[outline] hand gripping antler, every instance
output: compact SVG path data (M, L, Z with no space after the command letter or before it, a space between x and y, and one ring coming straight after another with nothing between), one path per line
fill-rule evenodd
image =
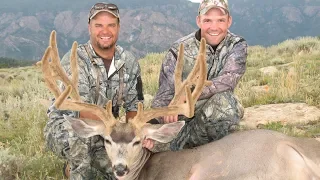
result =
M110 132L111 128L116 122L116 121L112 113L112 103L113 102L109 101L106 106L106 110L96 105L82 102L78 90L78 80L79 76L78 72L77 51L77 44L75 41L72 46L70 60L70 64L72 75L71 81L61 65L57 46L56 37L56 32L52 30L50 37L50 45L46 50L41 62L36 64L41 64L45 82L50 91L53 93L56 99L53 105L58 109L63 110L88 111L98 116L102 120L105 125L108 132ZM57 80L62 82L66 88L62 93L57 84ZM51 56L51 62L48 60ZM72 99L67 99L69 97Z
M206 45L205 39L202 38L200 44L200 48L198 56L195 65L190 73L186 79L182 83L182 72L184 61L184 49L183 44L180 44L179 55L178 53L177 63L175 71L175 93L174 97L170 103L168 107L158 108L151 109L143 111L143 106L140 102L138 105L138 112L133 121L138 127L142 127L146 122L154 118L162 116L175 115L181 114L185 116L190 118L194 116L194 110L197 100L201 94L203 87L212 83L206 80L207 76L207 66L205 58L205 43ZM185 103L181 103L181 98L183 97L187 98ZM193 84L195 87L192 93L190 88Z

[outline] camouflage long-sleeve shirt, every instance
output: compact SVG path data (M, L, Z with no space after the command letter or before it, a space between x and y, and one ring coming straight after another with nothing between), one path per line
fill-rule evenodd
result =
M140 67L138 61L134 58L133 54L127 51L124 51L122 47L116 46L115 54L112 63L109 68L108 75L102 59L97 55L96 55L89 42L85 44L79 45L77 49L79 72L79 93L83 101L104 107L108 100L112 100L113 106L113 109L118 109L115 111L119 111L119 108L114 108L121 104L122 104L126 111L137 111L137 104L139 101L143 101L142 86L140 71ZM61 59L61 64L69 76L71 75L70 68L70 51ZM120 76L120 69L123 68L123 87L121 103L118 103ZM59 118L60 115L67 113L64 111L54 110L54 113L49 110L48 114L50 118ZM92 63L84 46L88 46L89 53L91 54L94 63ZM97 82L98 72L99 73L100 85L98 92L97 90ZM78 116L76 112L74 116Z
M228 32L226 37L215 49L209 45L206 45L206 57L208 72L207 79L212 81L212 85L208 87L205 87L199 99L201 100L210 98L213 95L217 93L229 90L233 91L235 88L238 82L245 72L246 67L247 49L247 43L243 38L232 33ZM166 55L161 68L159 80L159 89L152 103L152 107L159 107L168 106L174 95L174 73L180 43L184 44L184 56L183 79L185 79L191 71L193 67L199 51L200 39L200 29L180 39L173 44Z

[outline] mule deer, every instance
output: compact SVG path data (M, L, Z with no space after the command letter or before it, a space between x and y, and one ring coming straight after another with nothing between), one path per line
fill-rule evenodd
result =
M80 137L89 137L100 134L105 140L105 148L112 163L115 176L119 179L168 180L181 180L188 179L192 180L223 179L320 179L320 142L314 139L304 138L294 138L270 130L254 130L234 133L214 142L196 148L174 152L165 152L153 154L148 150L142 147L141 141L147 138L153 139L161 143L166 143L172 140L184 125L183 120L170 124L152 125L145 122L155 117L180 114L190 117L194 116L194 107L197 99L200 95L203 87L208 84L206 80L205 41L201 39L200 51L193 70L185 81L181 82L181 74L183 62L183 46L180 47L175 75L175 97L168 107L155 109L143 110L143 105L139 102L137 115L126 123L122 123L114 118L111 111L112 105L109 100L105 109L95 105L82 102L77 89L78 77L76 51L77 43L73 43L71 59L72 79L68 78L60 65L54 30L50 37L50 44L45 53L41 62L46 84L56 98L54 106L59 109L80 111L85 110L90 111L98 116L101 120L93 120L77 119L65 116ZM55 80L61 80L66 88L62 93L59 89ZM195 83L193 93L189 88ZM181 102L181 97L186 97L186 102ZM51 62L48 61L51 55Z

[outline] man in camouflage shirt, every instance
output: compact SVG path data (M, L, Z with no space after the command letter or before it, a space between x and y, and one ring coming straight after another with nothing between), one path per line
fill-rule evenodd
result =
M108 100L112 100L113 104L112 110L115 117L119 116L119 109L122 105L125 110L127 119L134 117L137 110L137 103L143 100L142 87L139 64L130 52L124 51L122 47L116 45L120 28L120 24L119 11L117 6L113 4L97 3L91 9L89 14L88 27L90 36L90 40L85 44L79 45L77 49L79 69L79 93L83 101L90 103L96 104L103 107ZM99 136L95 136L90 138L80 138L73 130L69 122L63 118L63 115L73 116L77 118L98 119L98 117L88 112L61 111L51 107L48 111L49 120L44 131L46 142L46 146L60 157L66 159L70 167L70 179L115 179L112 172L111 165L105 150L103 138ZM61 63L70 76L70 51L62 58Z
M168 116L161 119L164 123L174 122L178 120L185 120L186 124L176 138L170 144L170 150L178 150L186 148L190 148L211 142L219 139L228 134L239 122L243 115L243 107L235 96L234 90L238 82L245 72L246 67L247 47L247 43L243 38L232 33L228 30L232 22L227 0L203 0L200 4L196 21L199 28L200 29L176 41L169 50L164 59L160 73L159 84L159 88L151 107L157 107L168 106L174 95L174 71L176 64L177 56L179 49L179 44L184 44L184 56L185 60L182 77L185 79L193 67L199 51L200 39L203 38L206 40L206 58L208 69L207 79L213 82L211 86L205 87L196 105L195 114L193 118L189 119L178 116ZM149 149L154 145L150 143Z

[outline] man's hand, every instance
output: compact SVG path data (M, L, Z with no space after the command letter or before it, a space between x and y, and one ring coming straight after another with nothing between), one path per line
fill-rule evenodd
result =
M177 122L178 120L178 115L173 115L171 116L165 116L163 117L163 121L165 124L170 123Z
M142 143L142 146L150 150L154 147L154 140L148 139L144 139Z
M177 122L178 120L178 115L172 115L170 116L165 116L163 117L163 121L165 124L170 123ZM186 96L182 95L184 96L181 96L178 101L180 104L181 102L181 104L186 102Z

